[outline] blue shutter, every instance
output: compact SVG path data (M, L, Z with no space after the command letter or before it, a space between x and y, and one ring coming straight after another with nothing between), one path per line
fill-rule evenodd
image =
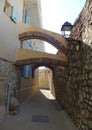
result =
M29 22L28 16L28 12L29 11L25 10L25 23L28 24Z
M29 40L29 46L32 46L32 40Z
M25 65L27 66L22 66L22 75L26 77L31 77L32 75L31 65Z
M15 7L13 7L12 10L12 16L11 16L13 21L16 22L17 22L18 14L18 13Z

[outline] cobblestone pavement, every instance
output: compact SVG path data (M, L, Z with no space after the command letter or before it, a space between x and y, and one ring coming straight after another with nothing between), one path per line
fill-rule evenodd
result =
M77 130L67 115L57 103L53 97L50 93L49 91L45 90L41 90L32 97L28 99L20 106L19 113L16 115L7 115L0 123L0 130ZM45 93L45 97L44 95Z

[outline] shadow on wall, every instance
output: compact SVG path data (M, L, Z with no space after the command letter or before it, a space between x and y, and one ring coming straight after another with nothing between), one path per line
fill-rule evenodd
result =
M27 98L31 96L38 91L38 87L37 83L38 85L38 81L37 77L33 78L29 77L31 78L24 77L19 71L19 76L20 82L19 80L18 86L19 86L17 90L16 95L18 99L21 103L25 101Z

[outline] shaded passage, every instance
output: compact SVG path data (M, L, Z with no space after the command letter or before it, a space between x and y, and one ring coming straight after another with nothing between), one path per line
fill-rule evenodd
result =
M57 103L55 99L53 97L48 90L40 90L39 92L35 94L35 95L24 102L20 107L19 113L16 115L6 115L8 116L3 119L5 120L0 121L0 130L32 130L77 130L67 115Z

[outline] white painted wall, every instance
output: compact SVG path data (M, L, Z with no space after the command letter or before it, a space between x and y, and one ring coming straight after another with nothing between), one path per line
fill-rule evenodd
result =
M15 62L16 60L16 53L17 47L18 49L20 47L20 43L18 39L18 33L17 24L16 24L7 16L6 15L3 11L4 7L4 4L5 0L0 0L0 58L1 58L11 61ZM18 23L22 22L22 16L23 4L23 0L7 0L11 3L12 3L13 6L14 4L17 9L18 11Z

